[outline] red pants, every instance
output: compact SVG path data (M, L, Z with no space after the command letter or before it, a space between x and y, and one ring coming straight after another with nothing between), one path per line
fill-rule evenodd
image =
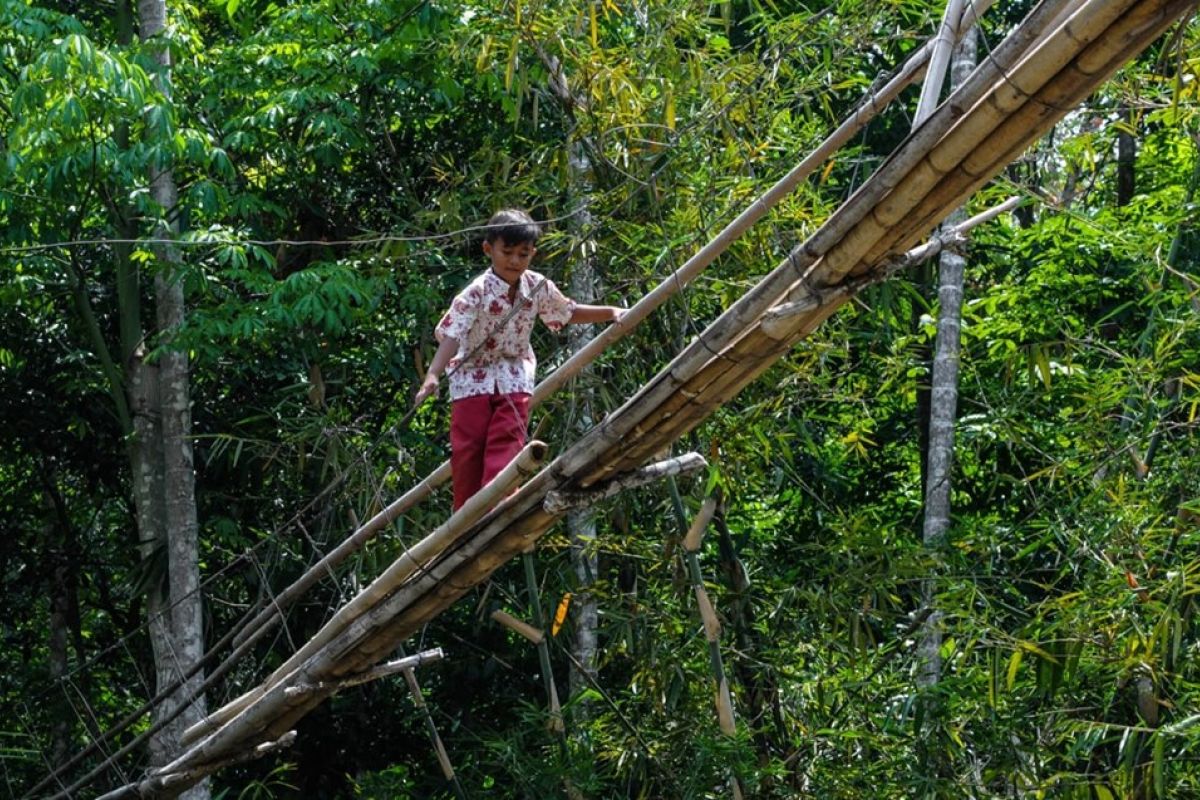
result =
M489 395L476 395L456 400L452 403L450 436L453 491L453 507L456 511L471 497L507 466L520 451L525 443L531 395L524 393L504 394L494 393Z

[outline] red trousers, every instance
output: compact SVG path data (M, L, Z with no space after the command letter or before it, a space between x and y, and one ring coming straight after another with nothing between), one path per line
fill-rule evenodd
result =
M495 393L488 395L476 395L456 400L452 403L450 432L453 493L453 507L455 511L507 466L520 451L525 443L531 395L524 393L504 394Z

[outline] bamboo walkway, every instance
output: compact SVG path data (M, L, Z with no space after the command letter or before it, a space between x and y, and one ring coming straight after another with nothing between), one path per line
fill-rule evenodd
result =
M342 686L383 663L402 642L514 556L530 550L566 510L561 498L600 490L634 472L727 403L863 288L936 253L954 236L937 237L917 247L936 225L1175 21L1194 8L1198 0L1045 0L984 59L970 78L922 122L879 169L828 221L737 301L624 404L545 466L546 446L533 442L496 482L398 560L329 622L328 626L259 687L211 715L207 725L188 731L189 747L177 760L145 779L104 797L172 796L224 763L286 744L297 721ZM905 87L944 60L945 42L940 38L923 48L820 147L672 276L538 387L534 403L540 402L693 278ZM356 533L342 558L431 492L449 473L446 464ZM969 25L986 5L978 3L948 17L951 29ZM521 489L502 500L517 483Z

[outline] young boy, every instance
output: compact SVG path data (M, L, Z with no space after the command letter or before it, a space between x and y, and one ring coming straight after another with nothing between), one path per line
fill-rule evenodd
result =
M437 391L440 374L448 369L451 401L451 465L455 510L503 469L517 455L525 442L530 400L535 384L536 359L530 341L535 313L553 331L569 323L592 323L618 321L624 308L584 305L567 298L549 279L529 269L542 229L524 210L508 209L497 212L488 222L483 251L491 261L491 269L476 277L458 294L434 331L440 344L413 402L418 406Z

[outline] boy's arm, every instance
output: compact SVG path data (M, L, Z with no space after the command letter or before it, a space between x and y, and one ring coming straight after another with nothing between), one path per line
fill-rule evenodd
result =
M626 309L613 306L601 306L577 304L569 320L570 324L580 324L610 322L615 322L619 320Z
M447 365L457 352L459 345L458 340L445 335L441 340L438 348L431 362L426 375L414 398L414 407L420 406L429 396L436 393L440 376Z

